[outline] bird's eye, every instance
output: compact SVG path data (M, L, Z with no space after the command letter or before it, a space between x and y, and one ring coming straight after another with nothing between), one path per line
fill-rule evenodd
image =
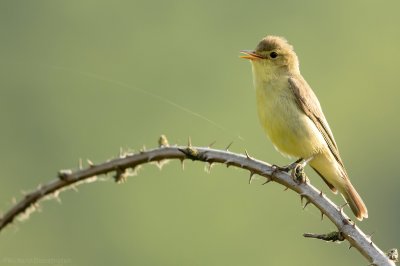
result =
M275 52L271 52L270 55L271 58L275 58L279 55Z

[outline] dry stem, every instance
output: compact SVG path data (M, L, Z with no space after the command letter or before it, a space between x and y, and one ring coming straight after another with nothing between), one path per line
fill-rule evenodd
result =
M342 236L349 241L351 246L355 247L372 265L396 265L393 261L373 243L370 238L357 227L342 210L342 208L337 206L323 194L307 182L303 183L296 182L288 173L280 171L274 167L264 162L251 158L247 153L244 155L233 153L226 150L219 150L201 147L192 147L190 143L185 147L181 146L169 147L168 144L160 143L161 147L151 150L145 151L135 154L123 154L118 158L96 165L88 161L89 167L75 171L67 170L60 171L57 179L39 187L35 190L28 194L9 210L0 218L0 231L13 222L16 217L27 212L36 205L38 201L48 196L54 195L63 189L74 186L95 176L115 172L115 181L120 181L127 177L128 171L136 168L137 166L151 162L155 162L162 163L162 161L170 159L177 159L182 161L188 159L211 163L220 163L241 168L250 171L250 176L257 174L264 177L269 181L274 181L294 191L307 200L306 202L314 204L321 212L333 222Z

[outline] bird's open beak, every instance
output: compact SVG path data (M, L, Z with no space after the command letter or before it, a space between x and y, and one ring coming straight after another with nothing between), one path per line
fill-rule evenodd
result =
M240 52L245 55L240 56L240 58L252 60L263 59L263 57L257 54L253 51L245 50L243 50L241 51Z

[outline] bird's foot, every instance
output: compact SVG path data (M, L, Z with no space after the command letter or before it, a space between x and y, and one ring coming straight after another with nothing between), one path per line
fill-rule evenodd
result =
M297 163L294 167L291 172L291 176L295 182L300 183L300 184L303 183L307 182L307 178L308 179L304 171L304 169L305 165L301 163Z
M273 165L271 166L275 169L274 172L276 171L280 171L287 172L287 173L294 170L299 163L302 162L303 159L301 158L292 163L284 166Z
M298 160L294 163L292 164L295 164L294 167L291 172L291 177L292 175L293 180L299 183L304 183L308 181L308 179L304 171L304 167L313 159L313 156L310 157L306 159L302 159Z
M272 167L275 169L273 173L276 171L283 171L288 173L290 172L292 179L298 183L302 183L307 182L308 179L304 171L304 167L306 166L309 161L313 159L313 157L311 157L306 159L301 158L290 164L282 167L281 166L273 165Z

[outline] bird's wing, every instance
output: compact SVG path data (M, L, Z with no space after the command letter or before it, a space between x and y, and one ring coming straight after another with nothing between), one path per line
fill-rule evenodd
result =
M338 148L335 141L332 133L323 113L318 100L316 96L310 87L304 79L300 76L293 76L289 78L289 86L295 96L296 102L300 110L302 110L310 119L315 125L323 137L326 142L329 149L333 155L336 160L345 172L344 166L339 154Z

